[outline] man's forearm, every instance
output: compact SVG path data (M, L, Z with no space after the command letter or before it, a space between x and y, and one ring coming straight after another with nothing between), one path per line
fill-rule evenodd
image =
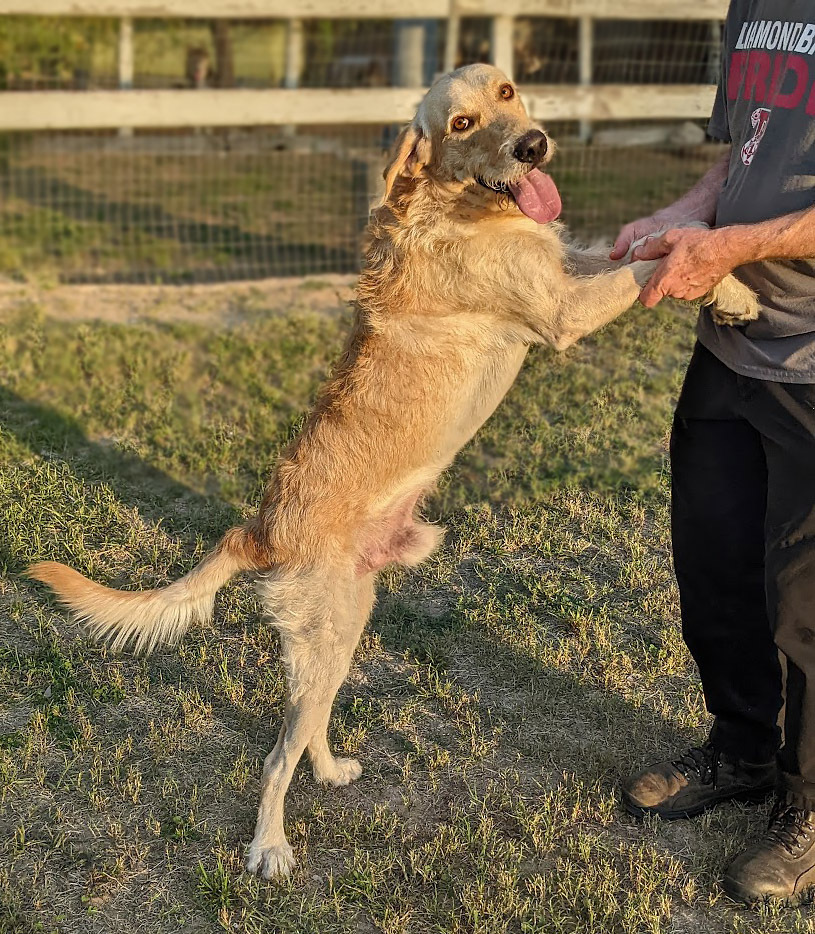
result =
M723 186L727 179L730 158L729 149L727 153L718 161L711 168L692 189L671 205L655 213L654 217L659 218L664 217L667 223L678 226L681 222L700 221L712 225L715 219L718 200Z
M727 164L723 160L714 166L688 194L662 213L672 228L661 234L642 241L632 252L633 260L653 260L664 258L654 275L640 295L640 302L651 308L664 297L669 296L691 300L704 296L728 274L738 267L761 260L815 258L815 206L801 211L758 223L727 226L707 230L691 227L682 227L682 219L703 220L710 224L715 218L715 207L727 174Z
M802 211L754 224L735 225L721 228L717 231L726 250L734 261L734 266L768 259L798 259L815 257L815 206Z

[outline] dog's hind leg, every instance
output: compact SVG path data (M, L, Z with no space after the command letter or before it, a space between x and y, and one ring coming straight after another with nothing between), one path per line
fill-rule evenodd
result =
M317 778L337 784L346 784L362 772L356 760L334 758L328 747L326 734L332 706L337 692L348 672L354 650L372 608L374 574L332 582L330 586L316 582L313 575L294 581L259 584L259 592L281 633L281 644L289 685L289 694L284 721L276 746L264 762L260 804L255 833L247 855L247 869L268 878L288 875L295 861L284 831L284 799L295 768L304 751L308 748Z
M312 735L307 747L315 779L319 782L343 787L361 776L362 768L358 760L352 758L336 757L331 752L328 740L328 730L333 700L347 674L352 656L362 631L372 611L375 598L374 587L375 574L368 574L354 581L352 598L348 606L349 616L348 639L345 643L346 657L337 667L338 680L332 694L331 702L325 711L322 720Z

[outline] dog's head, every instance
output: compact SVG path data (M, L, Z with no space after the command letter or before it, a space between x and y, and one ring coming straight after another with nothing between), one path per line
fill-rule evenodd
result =
M423 175L437 182L452 194L481 192L486 199L513 198L524 213L541 223L553 220L560 213L560 201L554 182L538 168L551 159L555 147L545 132L530 119L513 83L496 67L478 64L463 67L437 80L424 98L413 121L401 133L395 144L392 159L385 172L385 202L399 180Z

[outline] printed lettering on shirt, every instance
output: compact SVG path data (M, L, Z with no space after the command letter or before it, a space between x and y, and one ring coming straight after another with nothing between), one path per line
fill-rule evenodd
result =
M744 22L739 29L734 52L730 55L727 78L725 86L728 100L744 100L763 107L751 112L751 122L759 111L770 111L777 108L791 110L803 108L808 116L815 116L815 22L788 22L777 20L753 20ZM752 126L753 137L744 145L749 154L748 166L757 147L766 119L762 117L763 122Z
M790 52L811 53L815 50L815 23L789 22L762 20L760 21L748 21L743 23L735 46L737 50L766 49L771 51L777 49Z

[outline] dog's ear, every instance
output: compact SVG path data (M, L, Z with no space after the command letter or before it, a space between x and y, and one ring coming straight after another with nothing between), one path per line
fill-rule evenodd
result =
M430 160L430 141L424 134L420 127L414 124L409 124L399 134L394 144L390 160L383 174L385 181L385 188L380 204L386 204L394 184L399 177L416 177Z

